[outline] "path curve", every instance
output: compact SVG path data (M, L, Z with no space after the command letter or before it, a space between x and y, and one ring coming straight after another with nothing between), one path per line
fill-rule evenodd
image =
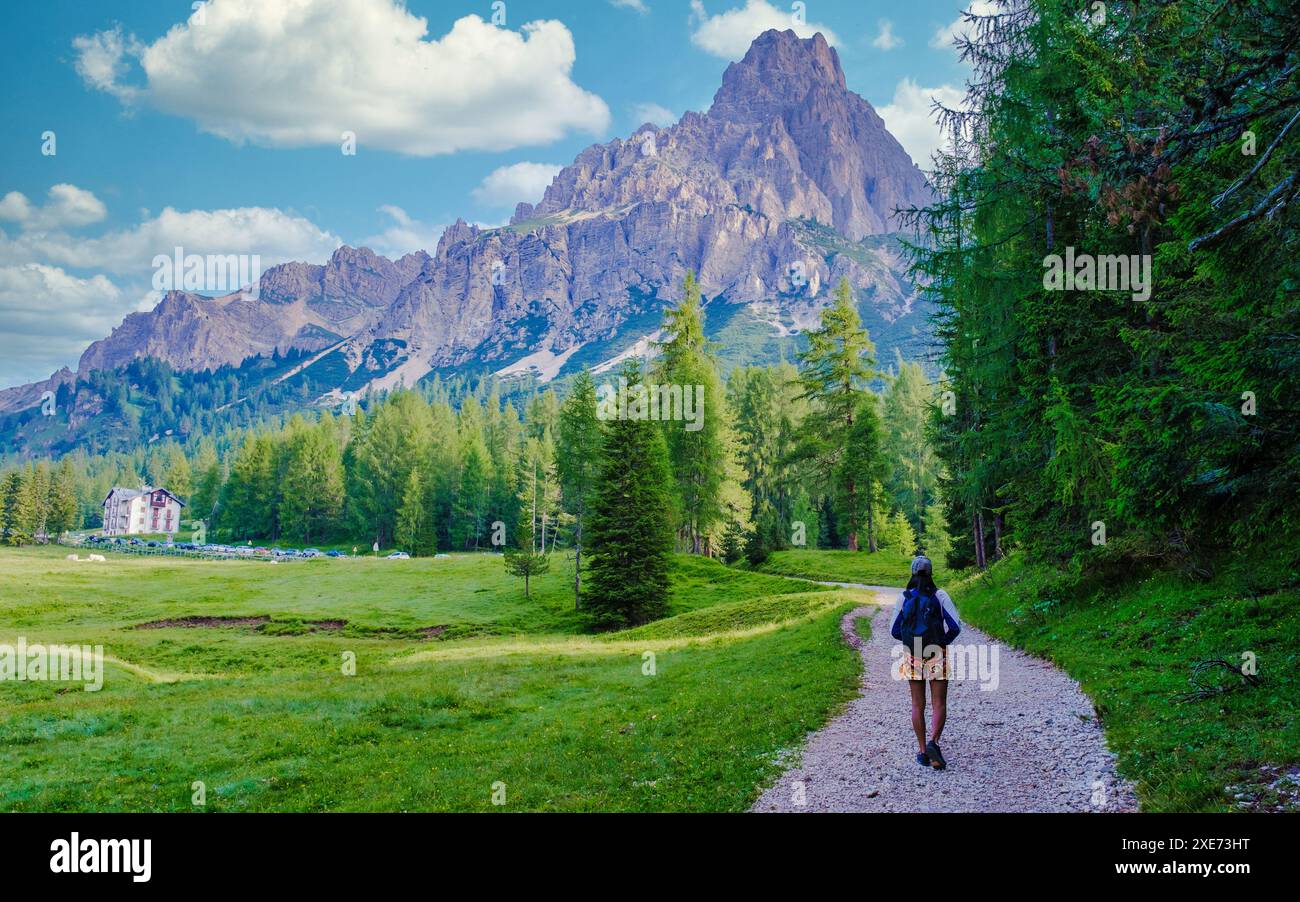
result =
M852 586L876 592L876 605L854 609L840 623L846 641L862 653L864 668L861 691L844 712L808 738L798 764L787 771L752 807L757 812L1110 812L1138 810L1132 786L1118 777L1092 704L1073 679L1049 663L999 643L966 623L958 643L983 645L989 662L997 648L997 688L982 691L979 678L951 681L948 720L941 743L949 766L942 773L916 764L907 690L893 678L889 616L899 589ZM871 639L864 642L853 628L859 616L871 619Z

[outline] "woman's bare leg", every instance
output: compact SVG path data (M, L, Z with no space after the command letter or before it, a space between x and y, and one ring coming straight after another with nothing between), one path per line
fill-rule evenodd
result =
M946 702L948 690L948 680L932 680L930 684L931 688L931 698L933 709L933 731L932 740L937 743L941 737L946 721ZM925 725L922 721L922 731Z
M926 702L924 680L908 680L911 696L911 715L913 729L917 740L919 752L925 753L926 737L925 708Z

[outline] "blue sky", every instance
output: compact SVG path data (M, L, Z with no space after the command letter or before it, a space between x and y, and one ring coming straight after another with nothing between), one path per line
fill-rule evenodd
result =
M363 244L392 256L427 245L456 217L494 225L508 218L516 201L538 201L551 172L590 144L629 134L645 120L667 125L689 109L706 110L725 68L765 26L829 31L851 88L871 102L914 157L923 157L936 139L927 111L931 95L953 100L966 72L944 40L965 4L951 0L811 0L794 6L781 0L406 0L212 0L195 12L190 0L46 1L7 9L0 68L4 89L0 179L0 387L44 378L133 311L152 306L151 260L180 242L191 253L260 253L264 267L282 259L323 260L337 243ZM356 134L356 154L341 152L343 131Z

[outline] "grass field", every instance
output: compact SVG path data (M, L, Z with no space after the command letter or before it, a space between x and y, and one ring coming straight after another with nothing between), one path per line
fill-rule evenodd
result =
M1053 661L1078 680L1096 705L1123 775L1135 780L1144 811L1296 810L1300 805L1300 657L1300 597L1295 574L1274 574L1275 583L1256 586L1238 570L1227 570L1214 580L1195 582L1167 574L1077 597L1063 597L1044 584L1044 573L1013 557L985 574L955 585L952 592L963 617L1002 639ZM1259 685L1195 700L1184 700L1194 663L1221 658L1240 668L1249 652L1258 664ZM1241 687L1243 678L1218 667L1200 681L1208 687Z
M758 572L824 581L900 587L906 585L910 576L912 555L883 550L874 553L811 549L793 549L773 552L767 562L757 568ZM934 576L941 584L946 575L942 561L934 561Z
M433 561L322 560L281 564L109 556L104 564L66 562L61 549L0 550L0 643L100 644L107 658L105 685L98 693L57 682L0 682L0 810L240 811L743 810L781 769L781 760L853 693L860 663L838 634L838 619L861 595L679 557L668 619L622 633L592 635L574 607L564 566L536 582L533 599L524 599L521 582L506 575L499 557L466 555ZM195 781L205 784L206 806L192 805ZM344 675L345 655L355 655L355 675ZM188 618L205 618L203 626L180 626Z

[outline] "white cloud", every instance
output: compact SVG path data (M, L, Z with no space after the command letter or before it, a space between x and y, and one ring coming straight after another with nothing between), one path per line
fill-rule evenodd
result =
M670 110L658 104L650 102L636 104L633 110L633 117L636 127L648 122L661 128L666 128L676 123L679 117Z
M488 175L472 193L477 202L490 207L501 207L512 206L520 202L530 202L535 203L541 199L546 189L563 167L556 165L528 162L523 162L498 168Z
M107 335L129 312L151 309L161 297L152 290L153 260L157 255L172 255L178 246L187 254L209 255L258 254L262 270L289 260L323 263L342 241L299 215L272 208L256 207L183 211L167 208L156 216L145 214L138 224L93 235L71 234L64 229L100 221L107 215L103 205L91 192L64 183L51 188L47 204L39 208L17 191L0 198L0 219L19 224L18 235L0 232L0 374L0 387L43 379L60 366L74 366L86 345ZM408 230L420 226L407 218Z
M883 51L889 51L901 46L904 42L893 33L893 22L887 19L878 21L878 34L871 42L872 46Z
M932 88L923 88L911 79L906 78L897 84L892 103L877 110L888 130L902 145L914 161L923 169L930 169L932 154L946 143L932 107L935 100L949 108L961 108L966 93L954 85L943 85Z
M649 9L644 2L644 0L610 0L611 5L616 7L630 9L642 14L648 13Z
M119 26L113 29L75 38L72 45L77 52L75 67L77 72L88 85L111 94L128 103L134 100L138 93L136 88L123 84L121 80L129 68L127 58L139 56L143 48L134 36L126 37Z
M128 228L111 231L95 237L74 236L58 231L37 233L25 232L16 238L0 235L0 264L41 262L78 269L89 269L130 277L151 275L153 258L160 254L172 254L176 247L182 247L186 254L259 254L263 268L292 260L322 262L343 242L302 217L273 208L252 207L218 210L178 211L169 207L154 217Z
M391 225L379 234L363 239L361 244L384 256L394 259L421 250L433 253L446 226L423 223L413 218L402 208L394 205L383 205L377 209L393 221Z
M0 320L5 326L0 332L0 388L43 379L64 365L74 365L87 344L108 334L135 305L118 287L103 275L85 279L71 275L59 268L36 264L0 266Z
M359 149L375 148L420 156L475 150L495 151L554 142L574 130L603 132L611 117L604 100L578 86L570 79L576 53L572 35L563 23L549 19L530 22L517 31L499 28L474 15L463 17L441 38L428 40L427 21L410 13L400 0L207 0L201 23L197 14L148 45L117 30L76 38L77 70L88 86L192 120L203 130L236 143L250 142L275 147L340 145L343 132L355 133ZM132 58L144 75L136 86L126 82Z
M107 212L103 203L91 192L66 183L61 183L50 187L48 194L49 200L44 207L34 207L26 196L14 190L0 199L0 220L16 222L23 231L33 231L83 226L103 220Z
M716 56L729 60L736 60L743 57L756 37L769 29L792 30L801 38L808 38L820 31L831 46L838 45L838 39L832 30L824 25L808 22L790 9L781 9L766 0L746 0L744 6L710 16L701 0L691 0L691 23L695 27L690 38L695 45Z
M961 14L951 22L936 30L929 43L932 48L952 48L956 39L973 35L972 27ZM998 0L972 0L964 9L974 14L983 16L990 15L999 11L999 5Z

